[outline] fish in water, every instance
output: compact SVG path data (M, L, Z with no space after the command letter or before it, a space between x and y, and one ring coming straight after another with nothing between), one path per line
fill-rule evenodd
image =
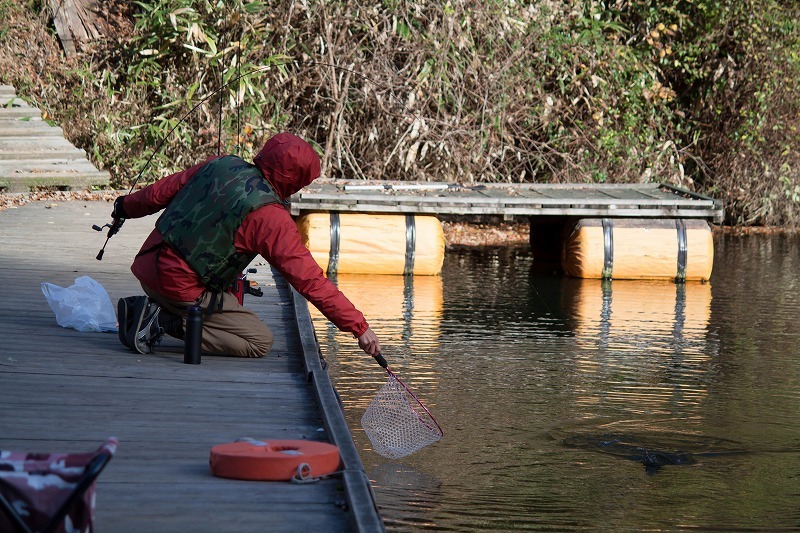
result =
M647 473L656 473L662 466L669 465L681 465L694 464L698 461L689 453L680 451L667 451L645 448L624 443L620 441L604 442L604 444L609 446L618 445L622 446L626 450L626 454L616 454L631 460L641 462L644 466Z
M677 439L673 435L662 442L652 436L644 436L603 434L601 435L577 435L565 438L561 443L565 446L604 453L639 462L643 464L648 474L654 474L662 467L668 465L684 465L697 464L697 457L711 457L725 454L744 453L741 449L734 448L735 442L722 439L713 439L696 436Z

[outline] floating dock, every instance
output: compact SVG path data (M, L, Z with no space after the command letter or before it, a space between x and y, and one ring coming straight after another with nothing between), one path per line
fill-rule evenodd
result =
M0 403L0 449L36 452L81 452L95 450L109 435L119 438L118 452L97 480L97 531L180 531L211 532L270 531L380 531L384 528L368 481L321 358L306 302L265 264L253 276L265 293L263 298L245 296L245 301L275 333L274 350L262 360L204 356L201 365L184 365L181 342L166 340L154 355L137 355L121 345L116 333L80 332L58 326L40 287L44 281L68 288L80 276L89 275L105 287L114 305L119 297L143 293L128 267L154 222L152 217L130 220L109 243L103 261L94 259L106 236L92 231L91 225L107 223L111 206L109 202L48 201L0 211L0 281L4 287L0 307ZM336 443L342 457L342 472L312 484L242 481L212 477L209 466L210 448L243 437L258 439L307 439Z
M723 216L723 207L721 202L712 198L664 184L655 183L641 184L481 184L471 185L428 182L381 182L317 180L292 197L292 213L296 215L319 211L390 213L406 214L411 213L445 215L499 215L507 218L517 216L595 218L599 217L652 218L699 218L721 223Z
M713 260L713 243L709 223L721 223L724 215L722 201L664 184L486 184L474 185L435 183L340 181L318 180L292 197L291 209L302 228L321 226L320 213L330 212L329 231L306 231L309 246L321 267L332 264L342 272L365 272L361 266L338 265L339 256L349 254L359 257L362 263L375 266L373 273L382 272L385 253L369 235L380 234L385 241L393 234L390 230L405 220L405 250L401 245L387 260L397 265L392 273L412 273L417 248L435 247L440 239L433 232L419 236L414 218L436 216L493 216L509 220L525 216L531 224L530 243L537 266L553 272L562 271L578 277L599 277L605 279L641 279L708 280ZM582 226L596 226L600 231L587 231L576 248L575 231ZM367 215L373 217L369 224L356 220ZM386 221L386 217L398 219L398 224ZM350 247L342 251L342 242L350 243Z

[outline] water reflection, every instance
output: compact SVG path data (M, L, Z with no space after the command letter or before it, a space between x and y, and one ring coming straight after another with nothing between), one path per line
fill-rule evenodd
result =
M578 394L577 404L607 403L634 412L670 414L700 406L708 391L707 373L716 350L708 344L708 329L711 313L711 285L707 283L682 283L617 280L613 281L566 279L561 284L565 310L575 334L575 357L572 363L577 376L582 376L575 389Z
M443 310L443 281L441 276L340 275L332 280L364 314L381 341L384 354L393 370L438 418L439 387L442 376L435 366L440 356ZM384 460L372 451L371 444L360 426L360 417L378 390L387 379L386 373L371 359L358 350L350 335L340 332L317 311L311 308L318 338L328 362L331 378L340 394L355 442L364 457L368 475L383 496L381 501L382 511L391 520L403 517L400 522L413 529L431 526L442 501L439 489L441 482L437 476L419 471L407 464Z
M712 284L627 281L576 280L538 273L525 250L448 253L441 277L339 276L338 285L364 312L384 344L392 366L433 411L446 434L443 440L401 461L387 461L371 451L358 419L387 376L348 336L337 331L320 315L314 315L318 337L389 529L393 531L521 529L588 530L800 528L797 482L800 466L800 330L797 312L800 294L800 240L723 240L718 243ZM652 477L642 467L651 448L665 465Z
M560 294L565 303L565 314L570 317L578 336L596 336L599 344L608 347L615 343L627 345L632 339L635 343L638 336L658 340L660 344L667 342L678 351L693 339L704 341L711 313L711 283L676 283L660 281L566 279L562 280Z
M339 274L333 281L364 314L383 345L383 353L394 372L420 396L429 408L436 405L432 399L440 378L433 366L439 353L443 302L442 278L437 276L345 275ZM386 380L386 374L361 352L353 352L353 340L351 336L338 330L315 309L311 308L320 343L334 348L330 371L333 379L344 389L353 393L342 397L345 406L363 411L368 406L372 393ZM339 358L339 347L345 348Z
M441 487L443 482L440 478L419 471L409 465L395 462L387 462L367 467L367 473L374 485L378 487L383 495L381 501L382 515L392 523L399 524L416 529L436 528L436 522L435 517L442 513L441 504L443 497Z

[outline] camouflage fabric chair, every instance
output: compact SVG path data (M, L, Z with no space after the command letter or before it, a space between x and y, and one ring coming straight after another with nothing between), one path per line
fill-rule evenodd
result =
M95 481L115 453L118 442L116 438L111 437L94 452L69 454L59 453L39 453L0 451L0 532L92 532L95 506Z

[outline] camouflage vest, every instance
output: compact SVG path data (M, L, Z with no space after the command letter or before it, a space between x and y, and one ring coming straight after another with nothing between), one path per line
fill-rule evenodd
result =
M208 289L218 292L228 288L256 255L238 253L234 246L234 239L240 225L248 214L261 206L281 201L257 167L235 156L224 156L203 166L191 180L187 182L170 203L156 223L156 227L170 246L175 249L199 276Z

